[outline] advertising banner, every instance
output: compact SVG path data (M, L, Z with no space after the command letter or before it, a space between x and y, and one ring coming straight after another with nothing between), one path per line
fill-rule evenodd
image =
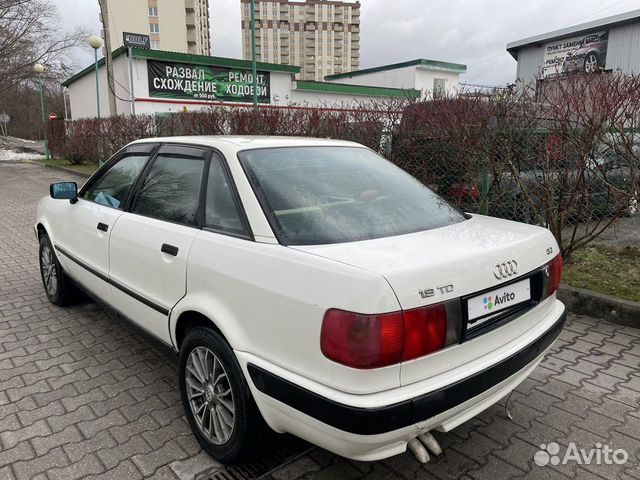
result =
M253 102L253 77L252 72L247 70L213 66L151 60L147 60L148 72L149 96L154 97L172 99L179 99L234 102ZM258 101L261 103L270 103L270 72L257 71Z
M608 42L608 30L587 35L554 41L546 44L541 75L542 78L552 78L578 72L592 73L605 68Z

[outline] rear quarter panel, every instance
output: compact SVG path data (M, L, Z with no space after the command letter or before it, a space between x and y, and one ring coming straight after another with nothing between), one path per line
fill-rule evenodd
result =
M320 349L320 331L325 311L331 307L366 313L397 311L400 307L392 290L383 277L363 270L279 245L260 243L201 230L195 239L190 252L187 274L187 294L171 312L171 331L175 341L175 322L184 311L196 311L205 315L220 329L234 350L252 354L274 364L332 388L351 393L370 393L400 386L400 365L370 370L360 370L346 367L325 358Z

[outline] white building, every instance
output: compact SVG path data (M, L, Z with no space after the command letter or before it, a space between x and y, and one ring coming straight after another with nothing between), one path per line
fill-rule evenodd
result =
M327 82L296 80L300 67L265 63L257 63L259 102L261 107L278 106L298 108L326 107L341 108L356 107L381 98L417 98L425 94L431 94L434 86L443 83L446 91L452 93L456 91L459 74L465 72L466 66L426 60L409 62L350 73L348 77L331 76ZM201 109L214 105L235 106L251 106L253 101L253 84L250 61L132 48L133 94L136 114L145 113L151 114ZM64 82L70 100L70 113L72 120L97 116L95 65L91 65ZM127 50L121 47L113 53L113 60L117 114L128 114L132 112ZM103 58L99 62L99 90L102 117L108 115L106 72Z
M352 72L330 75L325 77L325 81L354 85L374 85L391 88L408 89L417 89L424 95L435 98L440 98L446 95L456 95L459 89L459 76L466 72L466 65L425 59L418 59L410 61L364 69Z
M123 32L127 32L150 35L151 49L171 51L204 55L209 55L211 50L210 39L209 4L208 0L101 0L106 7L112 50L123 45Z

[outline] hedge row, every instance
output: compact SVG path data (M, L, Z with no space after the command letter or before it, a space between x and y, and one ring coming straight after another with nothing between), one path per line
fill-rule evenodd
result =
M286 107L264 108L259 109L214 107L206 110L157 115L123 115L100 119L81 119L66 123L61 121L51 122L49 126L50 147L54 155L65 158L76 164L107 158L133 140L149 137L196 135L280 135L331 138L352 140L376 149L380 146L381 136L386 126L393 125L400 117L402 108L395 104L391 107L362 109L307 109Z

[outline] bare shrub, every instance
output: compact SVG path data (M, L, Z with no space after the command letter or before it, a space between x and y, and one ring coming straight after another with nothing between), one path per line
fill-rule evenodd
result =
M550 229L558 241L565 256L595 239L624 215L632 213L637 206L638 178L638 132L640 117L640 77L611 74L577 75L551 81L539 81L537 90L523 87L516 91L486 96L466 96L413 105L403 119L396 135L400 149L394 148L394 161L401 164L405 155L414 160L405 160L409 171L466 210L542 225Z

